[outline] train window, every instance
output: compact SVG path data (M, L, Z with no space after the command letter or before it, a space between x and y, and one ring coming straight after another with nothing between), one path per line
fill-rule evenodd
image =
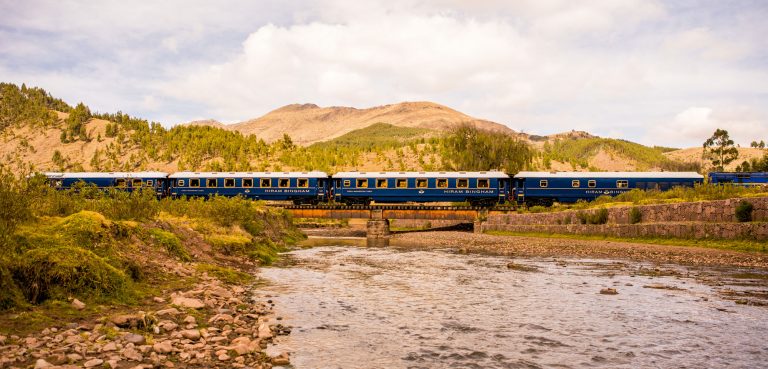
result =
M297 181L297 187L304 188L308 188L309 186L309 184L308 179L304 178L299 178Z
M280 178L278 181L278 187L284 188L289 187L290 187L290 179L286 178Z
M132 187L136 187L137 188L142 186L143 182L141 179L133 179L132 182Z
M580 187L580 180L572 180L572 187L576 188Z
M191 178L189 183L191 188L192 187L200 187L200 179L196 178L192 179Z
M126 180L124 179L116 179L115 182L115 186L118 187L127 187Z
M260 179L260 187L264 188L268 188L271 187L271 179L269 178L264 178Z
M416 187L419 188L427 188L428 186L428 180L424 178L418 178L420 179L416 179Z
M350 187L351 185L351 181L349 180L344 180L344 187Z
M359 188L367 188L368 186L368 179L357 179L356 182L356 187Z
M396 180L396 187L399 188L406 188L408 187L407 183L407 179L403 178L400 178Z
M380 179L376 179L376 188L386 188L388 187L388 183L387 179L386 179L378 178Z
M596 180L588 180L588 187L592 188L596 187Z
M183 180L177 180L176 185L177 183L177 187L184 187L185 183L185 181Z
M447 188L448 186L448 179L446 179L440 178L439 180L438 178L436 183L438 188Z
M488 188L490 187L489 183L489 179L478 179L477 182L477 187L480 188Z
M548 187L548 180L540 180L540 186L541 188L545 188Z
M153 187L154 183L153 180L147 180L146 182L146 186L149 187Z
M215 178L210 178L206 179L206 187L210 188L214 188L217 187L217 179Z
M619 180L617 181L616 182L616 187L619 188L628 188L628 181L626 180Z
M457 188L468 188L468 179L464 178L461 178L457 179Z
M233 178L226 178L224 181L224 187L235 187L235 179Z
M253 179L251 178L243 178L242 181L242 187L253 187Z

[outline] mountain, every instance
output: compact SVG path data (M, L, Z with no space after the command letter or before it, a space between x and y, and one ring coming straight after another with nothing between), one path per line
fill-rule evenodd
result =
M230 125L223 126L226 129L240 132L246 135L255 135L269 143L283 138L284 133L290 135L294 143L301 145L307 145L317 142L330 140L355 130L365 128L376 123L384 123L399 127L420 128L438 131L446 131L461 124L470 124L480 129L511 134L517 133L505 125L472 117L445 106L430 102L405 102L363 109L348 107L320 107L314 104L291 104L272 111L261 117Z

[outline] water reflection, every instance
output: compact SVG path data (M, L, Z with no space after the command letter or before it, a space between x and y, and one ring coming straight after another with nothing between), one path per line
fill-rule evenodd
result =
M287 324L294 326L293 334L278 341L278 349L292 352L292 364L297 368L528 368L551 367L570 368L593 367L759 367L768 361L768 343L763 339L768 325L768 308L738 305L716 293L723 286L712 286L684 276L691 273L682 267L667 267L678 272L663 276L642 270L655 270L653 265L593 260L569 260L515 259L512 266L509 258L477 255L463 255L440 251L418 251L387 248L346 247L319 247L289 253L290 266L262 269L263 276L274 282L264 293L272 295ZM617 288L619 295L601 295L600 288Z

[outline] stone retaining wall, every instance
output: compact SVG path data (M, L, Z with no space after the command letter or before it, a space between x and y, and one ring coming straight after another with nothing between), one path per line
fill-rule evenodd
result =
M692 222L688 223L662 223L640 224L615 224L593 225L572 224L566 225L525 225L490 223L484 223L480 226L482 231L506 231L524 233L575 234L584 235L595 235L628 238L649 237L695 239L729 239L768 240L768 223L715 223Z
M636 206L643 216L639 224L630 224L629 213L633 206L608 208L608 224L596 225L579 224L578 214L595 212L595 209L579 211L573 210L551 213L507 214L490 214L485 222L476 225L475 231L499 231L596 235L619 237L661 237L695 239L735 239L768 240L768 197L754 198ZM737 223L735 217L735 208L743 199L753 204L753 223Z
M753 203L753 221L768 221L768 196L755 198L664 204L636 206L642 212L642 223L682 222L709 222L716 223L735 222L735 207L743 200ZM500 214L489 215L486 223L495 224L524 225L545 225L574 224L578 223L578 209L552 213ZM629 224L629 213L632 206L608 208L608 224ZM586 213L593 212L597 210L582 210Z

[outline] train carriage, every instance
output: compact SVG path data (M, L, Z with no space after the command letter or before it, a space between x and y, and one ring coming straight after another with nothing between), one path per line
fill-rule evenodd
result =
M311 172L180 172L170 175L170 195L175 197L184 196L210 196L217 195L233 197L238 196L243 196L250 199L277 201L292 201L297 204L306 203L317 203L326 199L328 176L325 172Z
M614 196L634 189L653 190L668 190L674 187L683 186L692 187L697 183L702 183L703 176L694 172L520 172L514 176L514 196L519 204L525 203L529 205L550 205L555 202L564 203L574 203L580 200L591 201L603 195Z
M111 188L114 188L130 192L140 188L150 188L154 190L158 196L164 196L167 189L167 179L168 173L151 171L144 172L69 172L65 173L59 172L49 172L43 173L52 187L59 189L67 189L76 188L81 185L89 185L103 190Z
M506 201L508 193L510 177L502 172L489 171L487 172L344 172L336 173L333 177L333 197L335 201L351 204L369 204L372 200L378 203L435 202L462 202L466 201L473 205L492 205Z
M768 172L711 172L708 176L710 184L731 184L743 186L768 186Z

